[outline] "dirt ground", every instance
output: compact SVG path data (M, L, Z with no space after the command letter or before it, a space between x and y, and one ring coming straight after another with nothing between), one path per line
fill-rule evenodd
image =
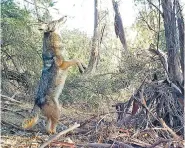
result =
M57 142L65 142L71 141L76 144L80 144L94 142L107 142L110 138L110 134L111 130L116 130L116 127L112 124L116 124L116 118L115 113L106 113L103 111L99 111L99 113L91 111L88 111L88 104L81 104L77 104L62 106L62 115L59 124L57 128L57 133L58 133L66 129L76 123L80 123L81 127L74 130L65 135L62 136L57 139ZM24 99L20 100L20 98L17 102L4 98L3 98L1 102L1 144L2 148L23 148L27 147L32 148L38 147L49 139L53 135L48 135L45 131L45 119L41 114L38 124L31 129L27 130L22 129L21 125L23 120L29 113L33 107L32 102L25 101ZM50 145L50 147L63 147L59 144L54 146ZM113 129L107 129L111 127Z
M100 147L104 148L109 147L115 148L119 147L128 148L147 148L151 147L161 148L169 146L169 148L179 147L179 148L183 147L184 141L182 140L174 140L166 138L167 139L161 139L157 131L164 130L164 134L166 129L156 127L148 129L142 130L136 130L132 127L128 128L118 126L117 120L117 116L115 108L111 107L115 102L110 102L107 104L103 104L96 110L90 107L87 103L81 102L74 103L69 105L62 106L62 113L60 121L55 135L48 135L45 130L45 119L41 114L38 124L29 130L24 130L21 125L23 120L29 113L32 109L34 101L28 97L6 98L6 96L1 98L1 148L38 148L45 143L50 139L55 136L59 133L69 128L77 122L81 126L51 141L46 147L53 148L71 148L78 147L76 148L91 147ZM173 143L173 147L169 145Z

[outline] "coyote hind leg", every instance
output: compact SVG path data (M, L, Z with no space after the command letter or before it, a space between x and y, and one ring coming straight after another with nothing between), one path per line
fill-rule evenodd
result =
M51 118L47 119L47 121L46 130L48 134L55 134L56 132L56 128L58 124L58 120L60 119L56 119Z
M42 109L43 113L47 118L47 122L46 131L49 133L47 134L52 134L56 133L56 129L58 122L60 118L60 108L54 104L48 104L50 103L46 104L45 104Z
M51 119L49 118L47 119L46 130L48 134L51 134L52 133L51 128Z
M51 119L51 125L50 130L51 128L51 133L54 134L56 133L56 128L58 124L59 118L55 119Z

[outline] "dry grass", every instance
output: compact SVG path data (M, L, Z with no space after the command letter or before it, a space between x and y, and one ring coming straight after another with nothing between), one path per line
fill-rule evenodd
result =
M54 148L67 146L68 147L72 146L79 147L115 147L122 146L131 148L136 146L141 148L144 147L150 148L154 147L158 148L169 147L183 147L183 116L183 112L180 107L181 107L177 100L171 95L171 88L167 87L164 85L157 85L153 83L145 86L143 94L147 103L147 109L141 104L136 114L132 115L128 112L127 114L122 114L122 120L131 119L125 124L120 124L117 120L117 116L116 109L112 107L114 101L102 104L99 108L93 110L88 107L88 104L82 102L74 103L70 105L63 106L61 119L58 127L56 128L58 133L74 124L75 122L80 124L81 126L73 131L61 136L56 140L51 142L48 147ZM44 124L45 126L44 117L41 117L38 124L32 129L28 131L24 131L21 127L21 123L26 115L29 114L29 110L31 110L32 106L24 100L20 100L22 104L13 103L10 101L2 101L1 142L2 148L14 148L39 147L51 137L45 133ZM158 122L154 122L162 117L167 127L165 127ZM173 133L170 133L168 127L179 137L174 139ZM125 111L128 102L125 102L122 111ZM177 120L172 120L172 118L166 118L170 115ZM74 144L70 146L71 141ZM156 92L158 93L156 98ZM173 121L173 124L169 123ZM135 97L138 98L137 94ZM178 116L178 118L174 117Z

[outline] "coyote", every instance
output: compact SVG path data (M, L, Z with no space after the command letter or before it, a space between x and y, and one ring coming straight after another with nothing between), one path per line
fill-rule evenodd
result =
M42 74L39 83L38 88L35 95L35 103L32 111L29 117L23 121L22 126L24 129L28 129L34 126L37 122L39 118L40 110L42 111L44 115L47 119L47 122L46 129L49 134L54 134L56 131L56 129L60 116L61 109L60 106L58 99L61 93L64 86L67 75L68 69L70 67L76 65L78 66L80 72L83 73L86 67L80 60L76 59L69 60L67 61L63 59L61 45L62 47L62 44L59 29L60 25L64 23L65 17L63 17L56 21L53 21L47 24L43 24L39 29L44 31L43 44L43 51L42 55L43 61L43 65Z

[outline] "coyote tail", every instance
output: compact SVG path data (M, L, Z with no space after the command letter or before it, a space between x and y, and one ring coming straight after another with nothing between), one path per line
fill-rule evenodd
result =
M34 105L34 106L29 117L30 118L25 119L23 123L22 124L23 129L29 129L36 125L38 121L40 113L40 108L36 105Z

